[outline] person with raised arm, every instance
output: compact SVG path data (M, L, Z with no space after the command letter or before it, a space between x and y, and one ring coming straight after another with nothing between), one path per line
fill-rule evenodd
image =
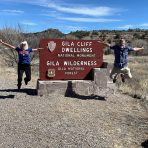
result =
M120 38L115 45L112 46L111 44L107 43L102 43L106 46L113 50L114 50L114 54L115 58L114 62L114 66L110 74L110 78L113 79L113 83L115 83L117 78L117 75L120 74L121 74L122 82L125 82L125 75L128 78L132 78L132 76L130 70L128 66L128 53L131 51L139 51L144 49L144 47L138 48L140 47L133 47L135 48L127 46L126 45L125 39L121 38Z
M16 50L18 54L18 67L17 72L18 70L18 80L17 78L18 83L17 86L19 90L20 90L22 83L22 79L24 71L26 76L24 79L25 84L27 85L28 83L31 79L31 64L30 53L34 51L36 51L40 49L43 49L41 48L37 48L33 49L28 47L28 45L27 41L25 41L21 42L19 46L17 47L16 47L5 42L0 39L0 43L5 46L12 49Z

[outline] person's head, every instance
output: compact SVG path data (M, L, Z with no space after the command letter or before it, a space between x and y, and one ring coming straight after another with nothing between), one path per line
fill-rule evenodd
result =
M28 44L27 41L24 41L20 43L20 49L25 50L29 49L28 48Z
M126 43L125 40L126 39L120 38L117 43L117 45L121 47L126 45L124 44Z

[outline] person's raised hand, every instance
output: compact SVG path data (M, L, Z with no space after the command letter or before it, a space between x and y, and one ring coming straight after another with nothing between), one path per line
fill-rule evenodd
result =
M144 46L142 46L141 48L143 51L144 47Z

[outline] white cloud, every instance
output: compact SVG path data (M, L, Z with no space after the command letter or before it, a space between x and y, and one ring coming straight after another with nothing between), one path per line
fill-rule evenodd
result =
M0 0L6 2L7 1L11 3L23 3L36 5L46 7L51 8L60 12L66 13L77 14L93 16L106 16L115 14L115 13L123 11L120 7L120 9L118 8L113 8L105 6L101 6L85 5L85 6L81 4L70 4L66 3L62 0L63 1L59 0L37 0L33 1L27 0L23 1L17 0Z
M139 26L145 27L148 27L148 23L144 23Z
M93 18L79 18L65 17L57 17L57 19L65 20L68 21L81 22L87 22L91 23L94 22L115 22L120 21L122 20L114 19L105 19L101 18L103 19L99 18L101 19Z
M97 17L95 16L107 16L115 14L118 12L124 11L121 9L117 8L113 8L105 6L101 6L85 5L85 6L81 4L72 4L64 3L64 1L54 0L37 0L33 1L27 0L23 1L17 0L6 0L4 1L8 1L12 3L12 2L23 3L37 5L50 8L56 10L57 12L55 13L59 12L75 14L85 15Z
M54 3L51 3L47 6L50 8L52 8L58 11L66 13L80 14L82 15L97 16L106 16L111 15L118 11L118 10L113 8L107 7L86 7L78 6L76 7L72 6L74 7L64 6L66 7L58 5Z
M19 10L7 9L3 9L5 10L0 10L1 15L19 15L24 13L24 11Z
M21 24L31 26L36 26L37 24L33 22L29 21L22 21Z
M71 31L84 30L87 28L85 27L73 26L65 26L65 29L69 31L70 30Z
M123 29L128 29L141 28L147 28L148 27L148 23L145 23L141 24L135 24L133 25L131 24L118 27L116 28Z
M18 3L24 3L35 4L39 4L46 3L48 1L46 0L37 0L33 1L29 0L22 1L18 0L1 0L1 2L5 2Z
M116 28L123 29L129 29L134 28L134 25L129 24L131 25L126 25L118 27Z

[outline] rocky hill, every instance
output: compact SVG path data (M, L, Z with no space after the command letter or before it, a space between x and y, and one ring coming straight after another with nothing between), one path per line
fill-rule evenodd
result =
M24 33L25 37L35 37L33 36L40 38L58 38L75 39L99 39L106 40L108 39L113 40L117 38L122 37L126 38L127 40L136 39L142 39L147 40L148 38L148 30L135 29L123 30L101 30L83 31L83 30L67 33L69 34L65 34L60 31L57 29L48 29L41 32L31 33Z

